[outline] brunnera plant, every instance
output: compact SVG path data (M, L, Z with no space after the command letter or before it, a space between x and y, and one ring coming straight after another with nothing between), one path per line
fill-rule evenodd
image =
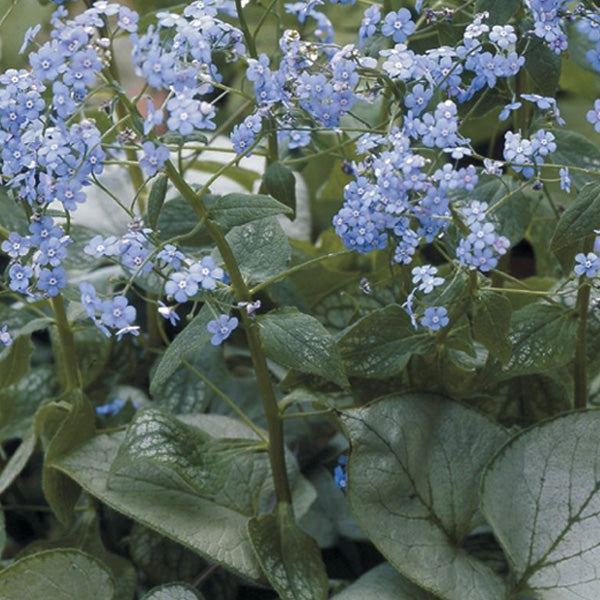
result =
M1 207L0 440L3 444L0 598L13 599L182 600L280 597L285 600L384 598L403 600L596 600L600 595L600 414L596 409L600 370L598 275L600 268L600 152L590 137L600 130L600 100L586 100L585 120L564 109L570 96L587 93L600 66L600 14L594 3L553 0L437 2L304 2L199 0L169 7L98 2L58 2L47 26L32 23L20 50L27 67L6 69L0 76ZM101 207L129 223L125 228L79 217ZM297 214L312 224L304 238L289 226Z

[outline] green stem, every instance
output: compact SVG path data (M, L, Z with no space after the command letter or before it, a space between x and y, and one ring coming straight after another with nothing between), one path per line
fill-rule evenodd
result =
M279 415L276 397L272 386L265 356L260 341L257 324L243 309L240 313L245 330L258 385L263 401L269 436L269 457L278 501L291 504L291 493L286 470L283 425ZM238 303L251 301L251 295L241 273L231 248L219 226L209 218L209 214L200 196L188 185L172 163L168 161L165 166L167 176L200 217L205 220L206 229L217 247L229 274L235 298Z
M250 289L250 294L253 295L282 279L283 279L294 273L329 259L345 255L353 254L353 250L344 250L317 257L290 268L266 280Z
M137 193L137 202L140 214L142 215L146 212L145 200L145 196L142 192L145 180L144 176L139 165L139 159L135 150L131 149L126 149L125 151L128 163L127 168L132 182ZM115 57L114 49L111 42L111 49L110 74L114 81L113 84L119 85L120 80L118 68ZM131 118L132 116L127 109L127 106L118 101L115 103L115 112L119 121L128 117Z
M81 388L81 382L76 357L77 356L73 332L67 317L64 300L61 294L52 298L50 302L55 316L55 322L58 332L61 346L65 379L66 392Z
M586 339L587 321L591 288L588 278L584 275L579 279L580 283L577 295L576 308L578 315L578 321L576 343L574 366L574 404L575 408L580 409L586 408L587 402L587 356ZM593 237L591 236L585 240L584 245L583 252L587 254L593 249Z
M221 390L209 379L191 364L187 360L183 360L182 364L229 406L240 418L262 441L268 442L263 433L239 407L235 403L230 397Z

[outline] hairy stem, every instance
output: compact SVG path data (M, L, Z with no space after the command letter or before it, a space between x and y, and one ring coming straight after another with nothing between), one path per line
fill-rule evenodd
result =
M62 354L64 369L66 391L71 391L75 389L81 388L81 381L76 359L76 355L75 343L72 329L67 317L64 300L61 294L52 298L50 302L55 316L55 322L59 336Z
M242 310L240 312L245 330L258 385L263 401L269 436L269 457L278 501L291 504L291 493L286 470L283 425L279 415L276 397L272 386L265 355L260 342L257 323ZM201 219L205 219L205 226L220 253L229 274L235 298L238 303L251 301L251 295L247 285L243 278L231 248L219 226L209 218L209 214L200 197L185 181L172 163L168 161L165 166L167 175L178 190L189 203Z
M584 274L579 281L580 283L577 295L576 308L578 315L578 321L576 343L574 366L574 407L580 409L586 408L587 402L587 357L586 338L587 320L591 288L588 278ZM583 249L584 253L592 252L593 244L593 237L590 237L585 240Z

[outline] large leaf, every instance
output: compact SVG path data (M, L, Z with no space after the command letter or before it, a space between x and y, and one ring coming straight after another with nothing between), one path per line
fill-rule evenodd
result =
M86 491L95 496L110 507L176 541L207 558L232 570L245 578L260 582L262 574L251 547L246 531L247 517L213 503L197 495L188 487L183 487L179 478L166 472L161 480L152 469L142 467L136 477L119 474L110 477L110 466L116 457L122 438L119 434L97 436L62 459L58 465L64 473L76 480Z
M5 600L68 600L113 600L114 592L114 583L110 574L100 562L91 556L77 550L57 550L44 551L21 559L0 572L0 599Z
M552 249L556 251L566 248L578 242L582 239L594 233L594 230L600 227L600 184L595 183L586 185L577 196L576 200L562 215L558 223L553 237L551 241Z
M222 565L247 579L258 582L263 580L262 572L253 552L247 533L247 522L260 508L264 510L273 503L272 487L268 457L255 434L238 420L212 415L198 415L186 419L196 427L191 427L155 410L141 412L130 426L126 441L121 434L101 435L76 449L60 461L59 468L92 494L116 510L185 546L211 561ZM304 514L315 497L313 488L299 474L293 458L288 454L288 469L298 513Z
M473 306L473 337L481 343L500 360L505 363L511 358L511 343L509 336L511 317L511 305L509 300L500 294L483 290L475 299Z
M483 468L497 450L509 438L506 431L480 414L439 396L415 395L387 397L364 407L342 412L342 419L352 444L348 470L348 496L352 510L367 535L392 565L406 577L445 600L505 600L505 583L490 568L465 552L460 546L472 530L484 521L478 507L477 488Z
M513 438L498 454L485 472L482 488L483 510L497 537L509 558L514 571L514 588L521 590L530 589L539 600L596 600L600 595L600 578L597 571L600 558L600 528L597 523L600 512L600 461L598 438L600 427L600 411L584 411L564 415L537 425Z
M418 587L402 576L387 563L383 563L363 575L351 585L338 594L334 595L332 600L429 600L436 600L434 596Z
M258 283L278 274L286 268L291 257L291 249L287 237L275 217L268 217L231 229L225 237L230 245L241 272L250 283Z
M150 391L153 395L159 392L161 388L172 374L179 368L182 362L194 351L202 349L210 341L210 334L206 328L209 321L212 320L213 316L209 306L205 305L187 326L179 333L160 359L151 380Z
M318 320L293 308L287 308L273 311L258 318L260 337L266 354L273 360L287 367L303 372L319 375L345 388L349 385L343 369L339 352L334 339Z
M178 584L167 584L154 589L144 595L142 600L203 600L204 598L200 593L189 585L176 583Z
M261 194L255 195L237 194L233 193L217 198L210 208L210 217L226 230L236 226L240 226L250 222L281 214L291 215L293 210L270 196Z
M391 305L368 314L346 330L339 342L340 352L348 375L369 378L384 379L402 373L413 354L425 354L434 347L434 338L427 332L416 333L406 312L398 305Z
M328 595L328 580L319 550L314 540L299 528L293 516L290 506L281 502L277 507L275 513L253 518L248 523L249 536L258 559L269 581L278 593L282 600L325 600Z
M575 313L560 306L539 304L530 304L512 314L511 338L513 346L511 359L502 369L501 375L503 378L519 375L538 373L542 371L564 365L572 359L574 354L577 319Z

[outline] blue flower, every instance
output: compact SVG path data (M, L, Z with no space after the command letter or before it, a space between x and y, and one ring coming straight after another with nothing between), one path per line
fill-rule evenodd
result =
M587 121L594 125L595 131L600 133L600 99L596 99L594 103L594 109L590 110L586 113L586 117Z
M15 259L26 255L29 251L31 244L29 239L21 236L15 232L11 232L8 239L3 241L0 248L11 257Z
M560 187L564 192L570 193L571 181L569 171L567 167L559 169L560 181Z
M347 479L346 466L348 461L347 456L343 455L338 458L338 464L334 469L334 482L336 486L340 489L345 492L347 488Z
M211 256L206 256L198 263L192 264L189 268L189 274L194 281L200 284L203 289L210 290L214 290L217 285L217 281L222 281L224 276L223 270L215 265L214 261Z
M169 150L163 146L157 146L150 141L143 143L143 155L139 165L149 177L153 177L164 165L169 158Z
M101 323L107 327L118 329L128 328L135 321L136 315L136 311L135 307L131 306L125 296L119 295L110 300L107 300L102 303L102 308Z
M600 268L600 261L597 255L591 252L587 254L582 253L578 253L575 257L576 264L574 270L575 274L579 276L585 276L589 278L592 278L596 276Z
M61 267L57 267L53 269L47 269L45 268L41 270L37 283L37 288L45 293L46 296L51 297L57 296L64 287L66 286L67 278L65 270Z
M6 347L11 345L13 340L8 330L8 326L4 325L0 330L0 343L1 343Z
M391 37L395 43L399 43L404 42L415 30L415 24L412 20L410 12L406 8L402 8L395 12L391 12L386 15L382 27L382 34L387 37Z
M448 325L449 321L447 309L443 307L430 307L425 310L424 316L421 319L421 325L433 331L436 331Z
M30 284L29 280L33 275L33 269L28 266L24 266L18 263L15 263L10 267L9 272L10 282L9 286L11 290L16 291L21 293L25 293Z
M213 335L211 338L211 344L215 346L220 345L223 341L229 337L232 331L236 329L239 323L238 319L235 317L230 317L225 314L221 314L218 319L209 321L207 325L207 330Z
M178 302L184 302L198 293L198 284L194 277L186 271L172 273L165 285L165 292L168 296L172 296Z
M159 306L158 311L161 316L170 322L172 326L175 326L180 319L179 315L178 315L174 306L170 307L165 304L161 301L157 301Z

